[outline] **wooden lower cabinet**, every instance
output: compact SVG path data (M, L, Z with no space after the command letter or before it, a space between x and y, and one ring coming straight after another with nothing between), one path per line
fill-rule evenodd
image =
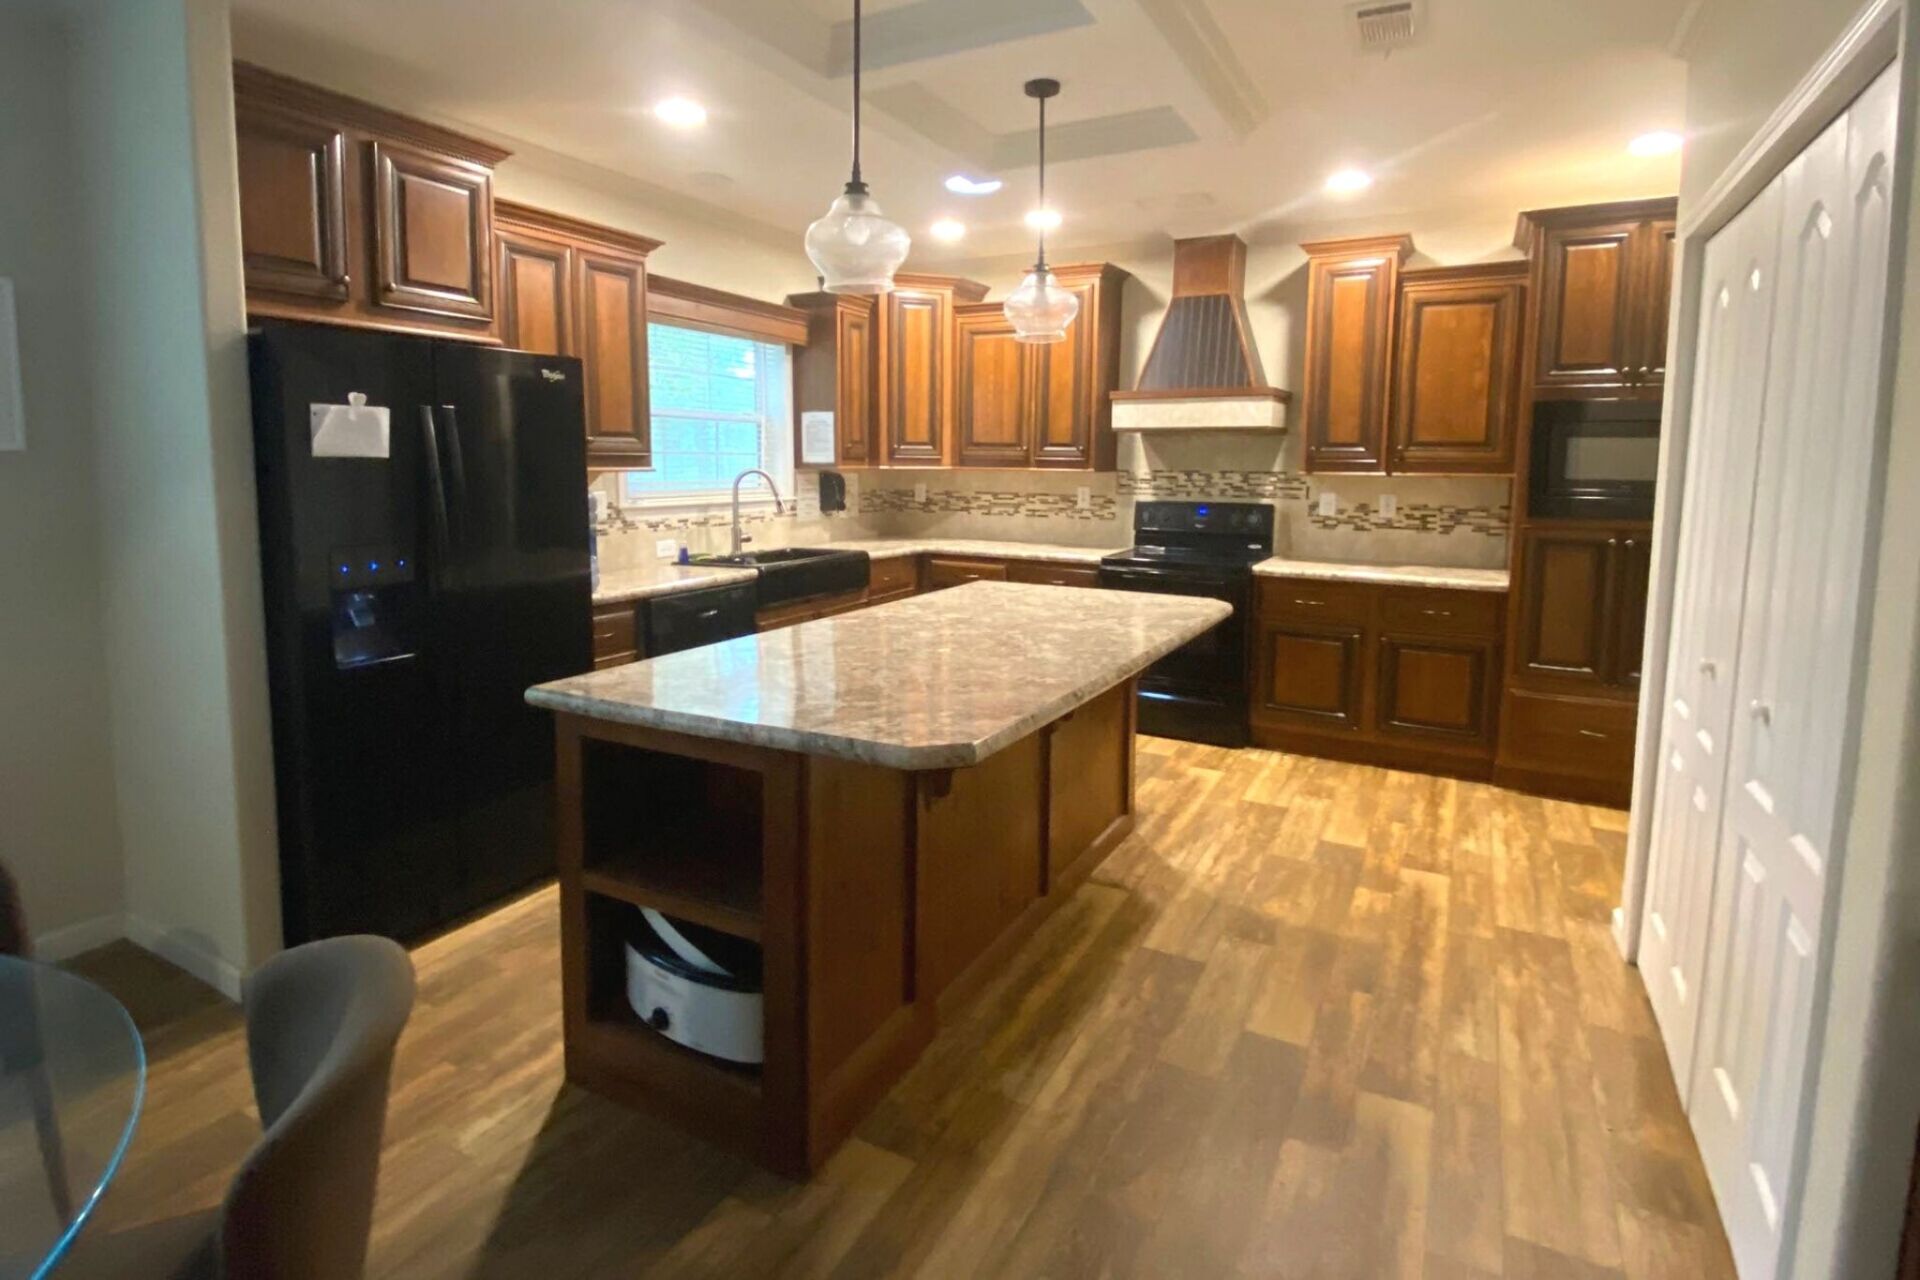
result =
M595 670L631 663L641 657L639 637L641 633L637 611L646 606L632 601L594 605L592 617L592 649Z
M1008 564L1003 560L939 555L931 555L927 557L923 578L926 590L932 591L975 581L1008 581Z
M1492 771L1505 593L1263 577L1259 583L1251 727L1256 744L1284 750L1471 777L1488 777Z
M1006 564L1007 581L1031 584L1093 588L1099 586L1099 572L1096 566L1049 561L1010 560Z
M1569 799L1625 807L1630 797L1638 703L1614 698L1592 698L1534 692L1511 687L1506 691L1501 716L1501 740L1496 781L1513 787Z

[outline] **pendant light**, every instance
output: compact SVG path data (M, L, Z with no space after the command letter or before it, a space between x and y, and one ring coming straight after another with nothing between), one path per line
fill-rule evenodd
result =
M911 241L904 228L885 218L861 177L860 153L861 0L854 0L853 57L852 162L850 180L823 217L810 225L805 238L806 251L822 279L822 288L831 293L873 295L891 291L894 275L908 255Z
M1028 81L1025 86L1027 96L1036 99L1039 105L1038 160L1039 188L1038 251L1035 265L1019 286L1004 302L1004 311L1018 341L1039 344L1061 342L1080 309L1079 297L1062 287L1047 266L1045 256L1045 238L1047 206L1045 192L1045 104L1048 99L1058 94L1061 86L1057 80L1041 78Z

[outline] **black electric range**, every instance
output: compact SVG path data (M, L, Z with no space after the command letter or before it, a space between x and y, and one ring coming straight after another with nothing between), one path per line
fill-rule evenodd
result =
M1249 650L1253 601L1253 565L1273 555L1274 507L1265 503L1202 502L1142 502L1135 509L1135 547L1102 559L1099 573L1101 587L1220 599L1233 606L1234 616L1153 664L1141 677L1138 724L1143 733L1228 746L1245 746L1248 741Z

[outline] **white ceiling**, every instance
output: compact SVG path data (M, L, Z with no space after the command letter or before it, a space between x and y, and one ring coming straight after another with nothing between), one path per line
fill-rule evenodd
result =
M865 173L877 200L915 235L915 265L1019 252L1030 238L1020 219L1033 204L1033 105L1020 91L1026 78L1050 74L1065 86L1049 110L1049 192L1066 222L1053 241L1062 249L1231 230L1261 239L1296 239L1328 226L1400 228L1568 203L1674 192L1678 158L1632 159L1625 145L1637 133L1680 126L1685 68L1667 49L1689 0L1428 0L1421 38L1387 57L1357 51L1343 0L867 0ZM611 171L798 237L846 179L850 0L233 0L235 54L363 96ZM683 134L654 121L647 108L670 93L694 97L710 109L708 125ZM982 200L950 196L941 181L959 170L1004 177L1006 189ZM1373 171L1378 182L1359 197L1324 194L1325 175L1349 164ZM961 246L937 246L924 230L945 214L971 227Z

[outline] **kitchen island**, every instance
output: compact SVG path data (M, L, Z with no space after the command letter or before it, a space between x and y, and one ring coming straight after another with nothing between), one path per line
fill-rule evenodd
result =
M978 583L539 686L527 700L556 713L565 1044L568 1078L596 1092L652 1110L793 1177L815 1170L918 1056L949 1011L966 999L1132 828L1135 678L1151 662L1227 618L1229 606L1210 600L995 582ZM757 942L762 951L764 1062L738 1067L683 1047L644 1025L624 999L624 948L638 906Z

